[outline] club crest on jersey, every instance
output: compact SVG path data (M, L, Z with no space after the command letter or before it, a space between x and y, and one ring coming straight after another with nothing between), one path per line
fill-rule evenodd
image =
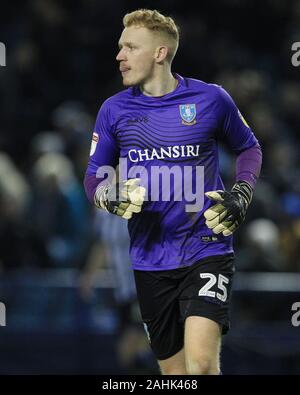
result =
M181 105L179 106L181 118L182 118L182 123L185 125L192 125L196 123L196 105L194 104L184 104L186 105Z

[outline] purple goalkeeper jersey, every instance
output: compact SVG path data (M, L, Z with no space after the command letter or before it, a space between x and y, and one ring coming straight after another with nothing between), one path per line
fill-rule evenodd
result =
M105 101L99 111L96 122L87 172L87 176L96 176L98 168L107 165L115 167L119 162L120 157L126 164L127 178L136 178L129 173L134 167L140 170L142 184L146 186L148 200L144 202L141 213L134 215L128 222L130 241L130 253L133 269L154 271L159 270L168 270L192 265L205 257L224 254L233 253L232 236L215 235L205 224L204 211L214 203L204 196L201 208L196 211L187 211L186 206L190 201L184 195L182 199L177 198L176 182L182 185L186 177L191 177L191 189L195 189L196 178L201 174L204 182L201 193L224 188L219 172L218 149L218 141L224 140L233 151L237 154L258 144L257 140L228 93L222 87L173 74L179 80L175 90L161 97L145 96L138 87L131 87L116 94ZM164 197L164 184L159 192L151 194L153 174L163 166L169 169L176 167L168 185L170 199ZM197 173L196 168L204 169L202 173ZM185 168L191 169L190 173L185 173ZM151 201L151 196L157 197Z

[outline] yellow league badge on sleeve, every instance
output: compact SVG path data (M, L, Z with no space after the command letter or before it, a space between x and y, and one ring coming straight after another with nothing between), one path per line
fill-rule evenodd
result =
M95 132L93 132L92 141L91 143L90 156L94 155L94 154L96 150L97 144L99 140L99 135Z
M250 128L248 124L238 109L238 114L240 118L246 127Z

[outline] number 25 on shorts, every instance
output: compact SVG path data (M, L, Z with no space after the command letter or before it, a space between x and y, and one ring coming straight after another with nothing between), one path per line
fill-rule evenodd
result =
M210 273L200 273L200 277L203 279L208 278L209 280L199 291L198 296L205 296L214 298L216 297L224 303L227 299L227 289L225 285L229 283L229 279L225 276L221 274L218 275L218 288L221 292L222 293L219 292L211 291L211 288L215 285L217 281L217 277L214 274Z

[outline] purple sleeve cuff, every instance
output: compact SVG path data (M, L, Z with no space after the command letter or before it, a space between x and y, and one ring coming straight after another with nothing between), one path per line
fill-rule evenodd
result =
M84 180L84 186L87 197L89 201L93 204L94 204L94 195L98 185L102 179L96 178L96 175L87 175L86 173Z
M258 178L260 174L261 167L262 161L262 153L261 149L259 145L255 145L239 154L236 160L236 181L245 181L249 183L254 190Z

